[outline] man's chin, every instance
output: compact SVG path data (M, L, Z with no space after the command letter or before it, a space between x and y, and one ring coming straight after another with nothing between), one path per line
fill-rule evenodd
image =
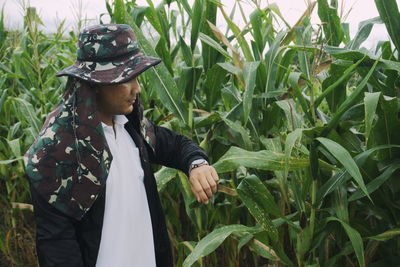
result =
M133 112L133 107L130 109L129 109L122 111L115 115L127 115Z

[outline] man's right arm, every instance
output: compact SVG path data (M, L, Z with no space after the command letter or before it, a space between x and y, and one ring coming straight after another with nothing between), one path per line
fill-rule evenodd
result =
M62 213L55 208L42 198L31 185L31 194L37 226L36 243L37 252L40 266L45 267L55 266L60 267L82 267L84 266L80 249L76 236L76 226L77 220Z

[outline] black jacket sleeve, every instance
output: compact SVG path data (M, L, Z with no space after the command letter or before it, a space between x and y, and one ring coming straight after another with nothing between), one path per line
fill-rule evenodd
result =
M204 150L200 147L194 142L188 138L173 131L167 128L160 126L158 126L153 123L156 140L156 144L154 153L150 153L150 161L154 163L177 169L181 170L188 176L189 167L192 162L197 159L206 159L208 162L208 157Z
M65 215L56 209L41 197L31 185L30 187L32 202L37 225L36 242L36 246L40 267L82 267L84 266L79 245L78 244L76 236L76 227L77 221L73 218Z

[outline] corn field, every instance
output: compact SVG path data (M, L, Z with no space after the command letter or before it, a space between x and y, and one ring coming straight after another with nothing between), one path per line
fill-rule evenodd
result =
M146 116L158 124L190 137L207 152L221 179L218 192L207 205L197 203L185 174L173 169L155 166L157 183L165 213L176 266L228 266L294 266L298 267L361 266L400 266L400 104L399 100L400 80L400 14L396 0L374 0L380 16L361 22L354 37L350 38L349 25L341 20L337 0L308 1L308 6L295 25L288 24L275 3L261 9L258 1L252 0L253 10L250 16L241 16L245 26L239 28L234 10L242 10L242 2L236 1L233 10L228 10L216 0L165 0L157 7L149 0L147 6L138 6L134 0L115 0L106 4L111 23L127 23L136 31L143 53L162 58L163 63L139 76ZM0 216L0 266L37 266L35 251L35 228L28 183L24 175L23 155L38 134L46 116L59 101L67 79L54 77L56 72L74 63L78 32L66 32L62 22L55 33L44 34L41 27L42 23L34 8L26 6L22 30L8 30L4 23L4 10L0 17ZM375 48L368 50L362 46L375 24L384 24L391 40L378 42ZM217 14L224 20L226 28L217 27ZM316 13L321 22L312 25L309 18Z

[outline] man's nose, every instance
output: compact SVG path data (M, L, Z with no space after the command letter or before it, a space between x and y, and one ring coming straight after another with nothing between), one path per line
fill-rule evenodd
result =
M141 92L141 88L139 82L138 84L137 78L135 78L131 81L131 85L130 83L131 87L132 93L137 94Z

